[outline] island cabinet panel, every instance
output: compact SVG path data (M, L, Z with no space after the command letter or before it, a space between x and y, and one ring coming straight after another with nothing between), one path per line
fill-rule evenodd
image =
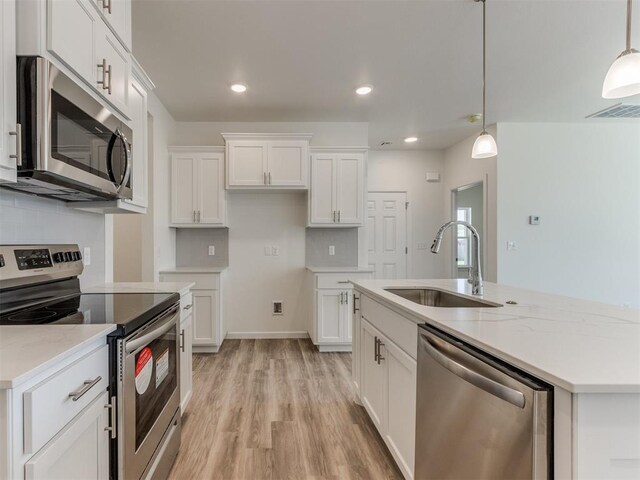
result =
M361 401L379 432L385 438L386 424L386 403L387 377L385 370L385 364L378 363L377 350L377 342L382 336L380 332L367 321L363 318L361 324L361 366L362 370L361 375Z
M16 182L16 174L17 162L19 155L18 126L16 122L17 117L16 84L16 1L4 0L0 4L0 182Z

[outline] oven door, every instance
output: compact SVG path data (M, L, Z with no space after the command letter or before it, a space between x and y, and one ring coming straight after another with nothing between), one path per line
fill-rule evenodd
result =
M119 341L119 347L122 369L118 391L119 428L118 457L118 475L120 479L135 480L140 479L152 459L162 440L174 417L179 410L179 307L176 305L158 317L144 328L129 337Z

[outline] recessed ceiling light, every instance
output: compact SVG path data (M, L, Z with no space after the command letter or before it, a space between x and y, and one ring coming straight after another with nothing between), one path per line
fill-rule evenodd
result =
M413 143L418 141L418 138L414 136L410 136L412 137L406 137L404 140L405 143Z
M247 90L247 86L243 84L238 83L236 84L231 85L231 90L236 93L243 93Z
M355 92L359 95L366 95L370 94L373 88L371 85L364 85L357 88L356 88Z

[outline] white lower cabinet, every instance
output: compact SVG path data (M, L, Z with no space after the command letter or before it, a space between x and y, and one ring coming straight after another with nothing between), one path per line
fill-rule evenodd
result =
M50 479L59 479L96 480L109 478L109 446L110 436L107 427L109 427L109 409L105 408L109 401L108 393L105 391L77 416L59 433L25 464L25 478L29 480Z
M193 313L189 313L184 319L181 319L180 330L181 328L180 372L180 386L181 412L183 415L192 395L192 361L193 321ZM181 308L184 308L181 301ZM192 312L192 308L189 310Z
M386 429L386 404L387 376L385 370L387 364L378 362L377 351L377 341L381 338L381 334L365 320L363 319L361 323L361 366L362 370L361 375L361 397L362 403L369 414L375 425L383 436Z

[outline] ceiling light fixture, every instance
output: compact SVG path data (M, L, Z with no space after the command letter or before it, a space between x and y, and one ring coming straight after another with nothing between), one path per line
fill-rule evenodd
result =
M357 93L357 94L362 96L370 94L373 89L374 88L370 85L364 85L359 87L354 91Z
M236 84L231 85L231 90L236 93L242 93L246 92L247 88L247 86L243 84L238 83Z
M603 84L602 97L608 99L612 99L628 97L640 93L640 53L638 50L631 48L632 0L627 0L626 37L626 49L618 56L609 69L606 76Z
M483 7L483 25L482 30L483 34L482 43L482 47L483 51L482 56L483 69L482 96L482 131L474 143L472 150L472 158L476 159L489 158L497 155L497 146L494 138L486 130L485 111L486 113L486 0L474 0L477 2L481 2Z
M414 143L418 141L418 138L414 136L410 137L406 137L404 140L405 143Z

